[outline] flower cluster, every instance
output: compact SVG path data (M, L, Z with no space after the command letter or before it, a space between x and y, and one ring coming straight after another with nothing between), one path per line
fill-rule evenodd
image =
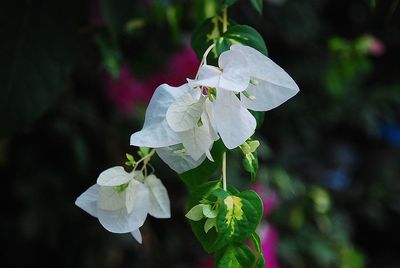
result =
M218 60L218 66L212 66L205 63L201 65L196 78L178 87L172 87L166 84L160 85L156 90L147 109L143 129L131 135L131 145L155 148L159 156L176 172L181 173L200 165L206 157L213 161L210 151L214 142L221 138L224 144L229 150L241 145L252 136L256 127L256 120L249 110L258 111L265 111L275 108L299 92L298 86L286 72L267 57L253 48L242 45L232 45L229 50L222 53Z
M138 242L142 244L142 237L139 229L144 223L148 214L158 218L170 218L170 203L167 190L158 178L154 175L147 176L145 172L139 171L134 169L130 172L126 172L122 166L116 166L103 171L99 176L96 184L92 186L75 200L77 205L91 215L97 218L104 228L113 233L131 233Z
M199 165L207 158L213 161L210 151L214 142L220 139L228 149L240 147L249 163L255 162L254 152L259 145L258 141L249 140L256 128L256 120L249 110L258 111L265 111L275 108L296 94L299 90L292 78L282 69L267 57L251 47L240 45L232 45L229 50L222 53L218 60L218 66L207 65L206 59L211 47L206 51L195 79L187 79L187 83L175 88L163 83L156 90L147 109L143 129L131 135L131 144L140 147L138 154L142 157L137 163L129 154L127 165L133 168L130 173L120 166L109 168L100 174L95 185L91 187L76 200L76 205L98 219L108 231L116 233L131 233L140 244L142 239L139 229L144 223L148 214L158 218L170 218L170 203L167 191L159 179L153 174L147 176L147 165L152 155L156 152L171 168L180 173L190 170ZM236 221L241 221L242 212L252 213L254 209L263 207L256 194L249 192L226 196L226 168L223 164L224 213L233 213L233 209L237 210ZM197 221L207 218L204 227L205 234L216 225L216 218L219 213L216 204L212 205L204 201L191 209L186 216L190 219ZM256 227L255 223L248 223L251 228ZM233 224L228 226L233 231ZM141 169L137 169L140 163Z

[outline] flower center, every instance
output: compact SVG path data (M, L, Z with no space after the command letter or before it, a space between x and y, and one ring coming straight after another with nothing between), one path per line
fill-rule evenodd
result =
M129 183L129 182L124 184L116 186L113 187L116 192L121 193L128 187Z

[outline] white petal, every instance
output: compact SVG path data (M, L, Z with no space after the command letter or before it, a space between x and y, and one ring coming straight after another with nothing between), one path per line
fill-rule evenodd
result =
M140 244L142 244L142 237L141 233L139 229L132 231L131 233L135 240Z
M149 210L149 214L157 218L170 218L171 216L170 206L170 202L167 191L160 179L156 178L157 177L153 175L149 175L145 180L145 185L146 183L149 189L149 197L150 201Z
M291 88L283 87L267 82L263 80L258 80L257 86L251 85L248 87L247 92L251 95L255 97L254 101L250 99L241 94L241 99L242 105L246 108L256 111L267 111L272 109L280 105L295 95L299 91Z
M252 104L250 100L246 100L246 107L251 109L263 111L271 109L281 104L296 94L299 90L298 86L292 78L279 66L270 59L258 51L250 47L241 45L231 45L231 50L239 52L244 56L248 63L248 69L252 79L258 80L259 84L258 86L250 86L251 93L256 97L256 99ZM266 104L262 104L263 100L268 100ZM259 101L257 101L257 95L259 97Z
M196 126L198 121L200 118L203 111L203 105L205 98L203 97L199 100L193 97L191 93L186 93L175 100L171 105L168 110L166 115L166 119L171 129L177 132L185 131L190 129Z
M97 212L100 223L109 231L115 233L127 233L137 229L143 225L147 216L148 209L149 203L149 196L147 191L139 191L137 196L134 199L138 201L133 203L132 213L128 213L125 205L126 199L123 200L124 205L121 209L117 210L104 210L99 207ZM129 191L128 188L123 192Z
M93 185L80 195L75 202L76 205L94 217L97 217L97 202L99 194L99 190L100 186L97 185Z
M190 87L203 86L208 87L215 88L218 86L221 73L221 71L217 68L213 66L207 65L202 65L199 70L199 72L198 79L196 80L187 79L188 83Z
M142 183L143 183L144 179L144 177L142 171L135 171L131 172L133 173L133 179Z
M125 208L115 211L110 211L99 209L98 212L98 218L103 227L109 231L115 233L128 233L139 228L143 225L147 215L133 213L127 214L126 209Z
M125 207L125 192L118 192L112 187L105 186L101 186L99 190L99 196L97 202L97 207L103 210L115 211Z
M103 186L116 186L124 184L128 182L133 178L133 174L131 174L125 171L123 167L119 166L117 166L108 169L102 172L97 179L97 184Z
M244 56L239 52L233 50L229 50L222 53L219 58L219 65L223 70L220 79L218 88L220 88L231 91L240 92L244 90L248 87L250 80L250 75L248 71L248 67L247 62Z
M181 139L183 144L186 151L195 161L199 159L203 155L210 150L210 148L213 143L213 141L211 137L209 128L209 124L203 120L203 124L199 127L197 126L187 131L180 133Z
M208 129L210 141L210 145L208 150L205 153L206 157L211 161L214 162L214 160L212 156L210 151L212 147L213 142L218 140L220 138L217 133L217 132L212 125L211 122L209 115L206 108L206 113L203 114L202 119L203 124L206 124ZM207 102L211 103L210 101ZM204 106L206 107L206 105Z
M128 215L130 212L137 213L138 210L142 210L149 206L143 202L148 199L149 193L149 191L145 184L141 182L136 180L132 180L125 191L126 198L125 199L125 204Z
M187 171L197 167L198 166L204 161L205 157L204 155L201 157L196 161L189 155L181 152L180 147L177 145L175 146L159 148L156 149L156 152L163 161L172 169L179 174Z
M252 114L247 109L243 108L239 100L233 92L225 91L217 88L217 97L214 106L214 116L215 124L223 142L228 149L232 149L244 143L254 133L256 126L256 121Z
M166 114L170 105L179 97L190 90L189 86L185 84L179 87L172 87L164 83L157 88L152 98L146 111L144 126L142 130L131 135L130 144L136 146L141 146L155 148L168 146L180 143L179 138L176 133L171 129L166 120Z
M214 108L212 103L208 98L205 103L205 107L206 115L207 115L204 120L205 121L207 121L209 125L210 135L210 136L213 141L217 141L220 137L219 138L216 128L216 126L212 123L215 122L214 117Z

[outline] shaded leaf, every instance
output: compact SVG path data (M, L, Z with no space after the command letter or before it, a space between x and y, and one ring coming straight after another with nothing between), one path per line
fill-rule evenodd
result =
M250 0L250 1L252 5L257 11L258 13L262 14L263 12L263 0Z
M231 6L237 2L239 0L224 0L221 6L221 10L223 10Z
M228 28L228 29L223 35L224 38L228 39L231 44L236 44L238 43L252 47L257 50L263 54L267 56L268 55L268 51L265 43L261 35L253 28L249 26L245 25L235 25Z
M256 176L258 171L258 156L256 151L254 152L249 154L249 156L246 156L244 157L242 162L243 164L244 169L251 174L251 180L254 182L256 180ZM251 154L252 156L251 158L250 156Z
M252 251L247 244L241 244L239 245L231 245L226 248L220 252L216 253L214 259L214 267L219 268L244 268L255 267L256 259Z

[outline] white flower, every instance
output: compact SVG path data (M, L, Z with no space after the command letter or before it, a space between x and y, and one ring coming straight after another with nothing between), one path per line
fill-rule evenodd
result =
M205 160L206 156L203 154L198 160L194 160L191 156L187 154L185 150L181 148L183 146L176 145L174 146L165 147L161 148L156 148L156 152L159 156L171 169L175 170L179 174L189 170L198 166Z
M91 187L76 199L75 204L93 216L98 218L103 227L109 231L115 233L131 233L136 240L141 244L141 235L139 229L144 223L148 213L157 218L170 218L170 203L167 191L159 179L152 175L145 177L138 171L126 172L123 167L117 166L103 171L99 176L96 184Z
M233 45L230 50L222 53L219 59L219 68L205 64L200 67L198 79L194 80L188 79L188 83L176 88L163 84L157 88L147 109L143 129L131 135L131 145L156 148L157 154L173 169L179 173L189 170L200 165L206 156L212 161L210 152L213 142L221 138L227 148L232 149L241 145L254 133L256 126L256 121L254 117L247 109L258 111L266 111L276 107L295 95L299 90L292 78L282 69L268 58L253 48L241 45Z
M270 59L251 47L240 45L232 45L230 50L221 54L219 58L219 68L208 65L201 66L197 80L188 80L190 86L199 88L204 87L216 89L216 99L212 104L213 115L211 123L216 129L227 148L232 149L244 143L253 133L256 126L255 118L246 110L249 109L256 111L266 111L276 107L295 95L300 90L291 77L281 68Z
M193 90L186 84L179 87L174 87L164 84L158 87L155 92L146 111L145 120L143 128L131 136L131 145L155 148L160 157L173 169L179 173L181 173L197 166L204 160L205 155L212 160L210 152L213 142L219 138L210 124L210 119L205 107L207 99L197 90ZM183 144L184 150L179 149L179 144ZM182 155L187 157L180 158Z

